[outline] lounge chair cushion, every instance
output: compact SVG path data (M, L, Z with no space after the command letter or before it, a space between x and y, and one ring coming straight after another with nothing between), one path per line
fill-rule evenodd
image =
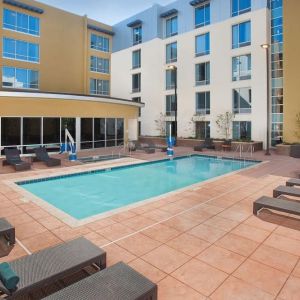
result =
M19 284L20 279L14 271L13 271L8 263L4 263L0 264L0 279L5 287L9 290L12 291L16 290L17 286L18 282Z

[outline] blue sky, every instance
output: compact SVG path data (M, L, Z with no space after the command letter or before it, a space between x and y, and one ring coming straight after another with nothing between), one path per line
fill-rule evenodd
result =
M91 18L110 25L113 25L124 19L149 7L156 3L163 5L173 2L173 0L107 0L40 0L38 1L49 5L57 7L71 12L81 15L87 14L89 18Z

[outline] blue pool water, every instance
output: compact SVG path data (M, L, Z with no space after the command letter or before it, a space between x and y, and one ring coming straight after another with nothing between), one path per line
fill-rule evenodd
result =
M197 156L192 156L170 160L166 160L142 164L126 167L115 168L111 170L80 174L41 181L23 182L19 183L23 188L78 220L89 217L160 195L209 179L251 166L257 163L253 161L240 161L220 159L211 157Z

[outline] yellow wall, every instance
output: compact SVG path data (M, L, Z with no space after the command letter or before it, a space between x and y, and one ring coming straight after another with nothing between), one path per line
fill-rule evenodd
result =
M91 54L101 57L110 58L110 53L105 53L90 49L90 36L93 31L87 29L87 23L112 31L111 27L95 21L89 20L84 15L83 17L31 0L21 0L21 2L44 9L44 14L39 14L25 10L0 2L0 24L2 24L3 7L35 16L40 18L40 37L33 36L12 31L0 29L0 35L6 37L38 43L40 46L40 64L16 61L2 58L2 38L0 43L1 55L0 54L1 65L32 69L40 71L40 90L44 91L85 94L89 94L89 78L110 79L110 75L105 75L89 72ZM112 37L103 33L93 32L96 34L105 36L110 38L110 46L112 43Z
M300 52L300 41L299 37L300 29L300 0L284 0L284 51L284 141L289 143L300 142L300 136L298 139L295 134L296 130L300 133L300 128L297 129L296 122L296 114L300 112L300 99L299 86L300 80L299 76L300 64L299 56Z

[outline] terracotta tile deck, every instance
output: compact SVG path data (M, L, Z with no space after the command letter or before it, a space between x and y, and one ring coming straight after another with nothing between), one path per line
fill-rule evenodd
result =
M252 202L262 195L272 195L272 189L300 171L300 160L273 154L268 158L262 153L255 153L254 158L269 161L256 167L223 177L217 179L172 195L168 195L155 201L79 227L73 228L32 202L24 202L24 197L7 184L7 180L60 174L85 170L108 165L108 162L88 165L73 164L64 159L62 168L47 169L40 163L34 164L30 172L15 173L10 167L0 167L0 217L6 217L16 228L16 235L18 242L8 257L1 258L0 262L14 259L80 236L84 236L107 251L108 266L122 260L158 284L159 300L199 300L203 299L218 300L239 300L300 299L300 218L265 210L258 217L252 216ZM164 153L157 152L150 155L138 151L132 157L139 160L155 160L166 157ZM176 154L193 153L190 148L177 147ZM126 164L134 162L133 158L126 158L119 161L114 161L113 164ZM79 155L91 156L95 153L90 151Z

